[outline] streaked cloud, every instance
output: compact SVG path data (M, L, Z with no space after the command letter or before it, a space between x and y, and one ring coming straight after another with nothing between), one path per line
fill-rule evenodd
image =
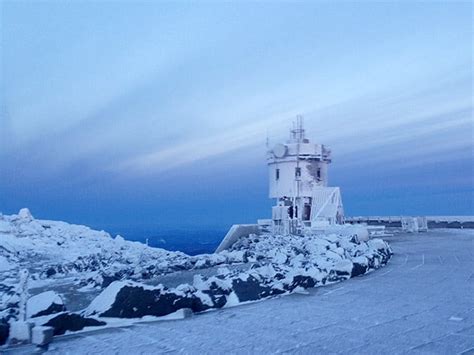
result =
M3 196L12 196L26 186L33 191L47 191L46 197L60 195L74 205L67 193L68 189L83 189L92 196L102 196L106 179L111 196L127 190L130 197L138 185L155 190L155 181L172 174L185 182L190 179L185 168L190 167L200 176L213 175L220 168L225 170L239 159L239 174L247 175L257 166L265 170L264 145L268 134L271 144L285 138L294 115L304 114L309 137L332 147L334 154L334 169L341 175L361 174L382 181L396 169L419 171L405 183L419 186L420 181L437 188L450 182L429 174L432 165L449 163L454 158L467 163L473 152L472 57L470 3L367 3L361 4L301 3L191 4L179 3L63 3L4 2L2 6L3 63L0 159L2 163ZM473 172L459 169L459 173L449 176L450 181L464 189ZM156 193L166 193L163 185Z

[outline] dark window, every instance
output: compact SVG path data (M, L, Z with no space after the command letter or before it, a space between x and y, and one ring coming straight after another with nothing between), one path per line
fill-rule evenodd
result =
M280 174L280 169L276 169L276 180L279 180Z
M321 170L319 167L317 170L317 178L320 179L321 177Z
M295 175L296 177L300 177L301 175L301 169L302 168L299 167L295 168Z
M304 207L303 216L303 220L310 220L311 212L311 206L309 204L305 204Z

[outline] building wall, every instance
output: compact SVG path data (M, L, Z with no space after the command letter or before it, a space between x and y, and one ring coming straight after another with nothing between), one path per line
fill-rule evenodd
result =
M318 186L327 186L328 177L327 172L328 162L311 160L300 159L298 165L296 156L279 159L275 159L269 163L269 198L280 198L284 196L292 197L297 195L301 197L311 197L313 187ZM299 167L301 175L295 184L295 172L297 167ZM277 177L277 169L279 177Z

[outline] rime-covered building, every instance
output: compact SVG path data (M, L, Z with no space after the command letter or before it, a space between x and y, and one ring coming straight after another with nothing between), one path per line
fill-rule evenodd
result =
M232 226L216 250L219 252L229 247L240 238L263 232L270 232L281 235L296 234L302 235L316 232L339 231L348 227L343 225L344 221L344 213L340 191L339 187L328 187L328 166L331 161L331 150L324 145L313 143L305 136L302 117L298 116L290 132L290 139L286 142L277 144L267 151L267 160L269 175L269 197L276 200L276 204L272 208L272 219L259 219L257 224L236 224Z
M339 187L328 187L328 166L331 162L331 150L323 144L312 143L305 135L302 116L298 116L296 122L290 132L290 139L285 143L279 143L269 150L267 159L269 174L269 197L276 200L276 204L272 209L272 225L275 232L284 233L299 233L308 228L315 229L323 228L330 225L343 223L344 214Z

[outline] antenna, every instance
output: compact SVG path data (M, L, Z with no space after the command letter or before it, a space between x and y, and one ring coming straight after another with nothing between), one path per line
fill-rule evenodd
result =
M301 115L297 115L296 117L296 121L297 122L293 121L293 128L291 131L291 139L297 142L302 142L305 137L305 131L303 127L304 126L303 121L303 116Z

